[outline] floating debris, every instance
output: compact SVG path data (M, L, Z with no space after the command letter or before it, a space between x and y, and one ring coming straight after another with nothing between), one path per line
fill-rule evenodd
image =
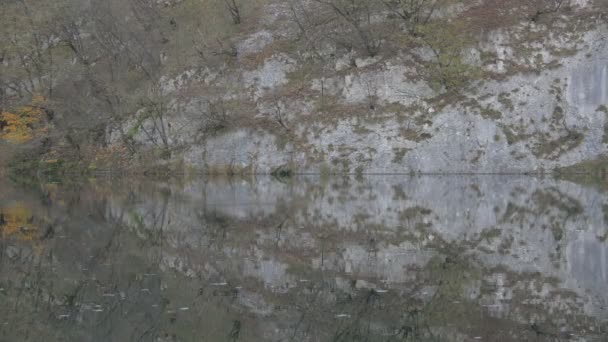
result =
M375 292L378 293L387 293L388 291L389 290L381 289L376 289Z
M187 311L191 309L188 307L183 307L178 309L181 311Z
M146 288L143 288L139 291L144 292L150 293L151 292L150 289Z
M90 307L89 305L89 309L94 312L100 312L104 311L102 305L92 303Z
M212 283L209 285L214 286L224 286L229 285L225 282L220 282L218 283Z
M63 315L59 315L58 318L59 319L65 319L70 317L70 315L68 314L61 314Z
M105 293L101 296L106 297L115 297L116 295L117 294L109 293Z
M338 314L334 317L339 318L349 318L352 317L348 314Z

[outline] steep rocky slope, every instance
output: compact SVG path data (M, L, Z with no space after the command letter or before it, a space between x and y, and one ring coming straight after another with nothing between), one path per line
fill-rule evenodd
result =
M189 0L153 5L155 15L143 12L149 26L161 43L152 44L141 38L144 53L140 62L118 69L117 78L144 71L148 76L120 81L85 77L86 72L104 72L100 62L91 62L89 54L73 50L84 67L78 77L91 89L92 102L111 105L93 105L92 113L68 116L61 113L70 97L52 101L60 118L52 122L53 143L42 149L42 161L68 161L88 170L113 169L184 172L233 173L503 173L542 172L604 157L608 141L608 50L605 2L601 1L493 1L435 1L436 7L419 9L422 19L406 18L399 1L258 1L241 10L238 24L212 22L207 14L199 18L184 14L198 9ZM88 42L102 28L76 22L78 36ZM96 117L95 125L87 124L87 115ZM84 119L85 124L64 128ZM99 60L110 58L100 53ZM217 10L227 16L222 6Z

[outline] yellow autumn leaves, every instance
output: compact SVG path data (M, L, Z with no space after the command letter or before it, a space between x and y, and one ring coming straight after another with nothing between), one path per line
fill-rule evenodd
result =
M20 107L13 112L10 111L0 112L0 139L8 141L12 143L19 144L25 143L31 140L39 134L44 132L44 128L39 128L44 118L44 111L41 106L45 103L45 98L41 96L34 96L30 105Z
M31 241L37 236L38 230L34 223L32 211L24 204L20 202L17 202L4 208L0 208L1 217L0 224L0 233L4 236L13 236L26 241Z

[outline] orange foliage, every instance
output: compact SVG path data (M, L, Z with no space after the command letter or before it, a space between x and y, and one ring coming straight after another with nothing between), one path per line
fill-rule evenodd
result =
M13 236L26 241L33 241L37 234L38 228L34 223L32 211L24 204L20 202L18 202L0 210L3 216L4 221L2 225L0 225L0 230L4 236Z
M28 142L29 141L39 134L45 132L45 128L40 128L39 126L43 121L45 112L41 107L45 100L44 97L39 96L35 96L32 101L32 105L23 106L19 108L14 112L4 112L0 113L0 121L4 127L0 130L0 138L10 142L19 144Z

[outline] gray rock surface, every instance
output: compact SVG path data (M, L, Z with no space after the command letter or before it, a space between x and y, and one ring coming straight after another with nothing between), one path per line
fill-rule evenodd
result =
M574 40L551 36L545 44L529 43L537 57L527 59L520 56L510 42L516 35L498 31L490 33L480 48L496 54L495 63L484 67L502 78L481 80L463 93L464 99L441 105L436 102L438 93L416 75L416 69L408 66L410 59L399 55L386 59L360 58L350 55L328 60L324 70L333 69L330 76L314 74L307 60L281 53L266 55L268 47L279 33L271 30L263 30L248 36L236 44L240 59L261 58L255 65L227 67L220 72L204 71L188 72L174 80L164 79L167 91L178 91L189 79L220 87L226 91L212 96L203 90L197 98L186 104L175 103L166 118L172 148L179 152L172 156L191 170L219 170L231 165L257 173L267 173L287 165L293 173L513 173L542 172L605 156L604 126L608 123L608 114L598 109L608 103L608 59L607 26L599 25ZM205 125L211 101L237 104L239 115L230 119L236 124L215 134L201 135L200 130ZM514 62L530 67L540 62L543 66L536 72L507 73L507 65ZM474 49L465 53L465 62L475 65L480 63L480 50ZM153 147L150 137L139 134L135 138L140 145ZM559 55L555 49L574 49L574 54ZM129 131L132 121L124 124L123 131ZM254 124L239 124L245 118ZM529 30L539 30L538 26L530 25ZM150 129L151 122L143 124Z

